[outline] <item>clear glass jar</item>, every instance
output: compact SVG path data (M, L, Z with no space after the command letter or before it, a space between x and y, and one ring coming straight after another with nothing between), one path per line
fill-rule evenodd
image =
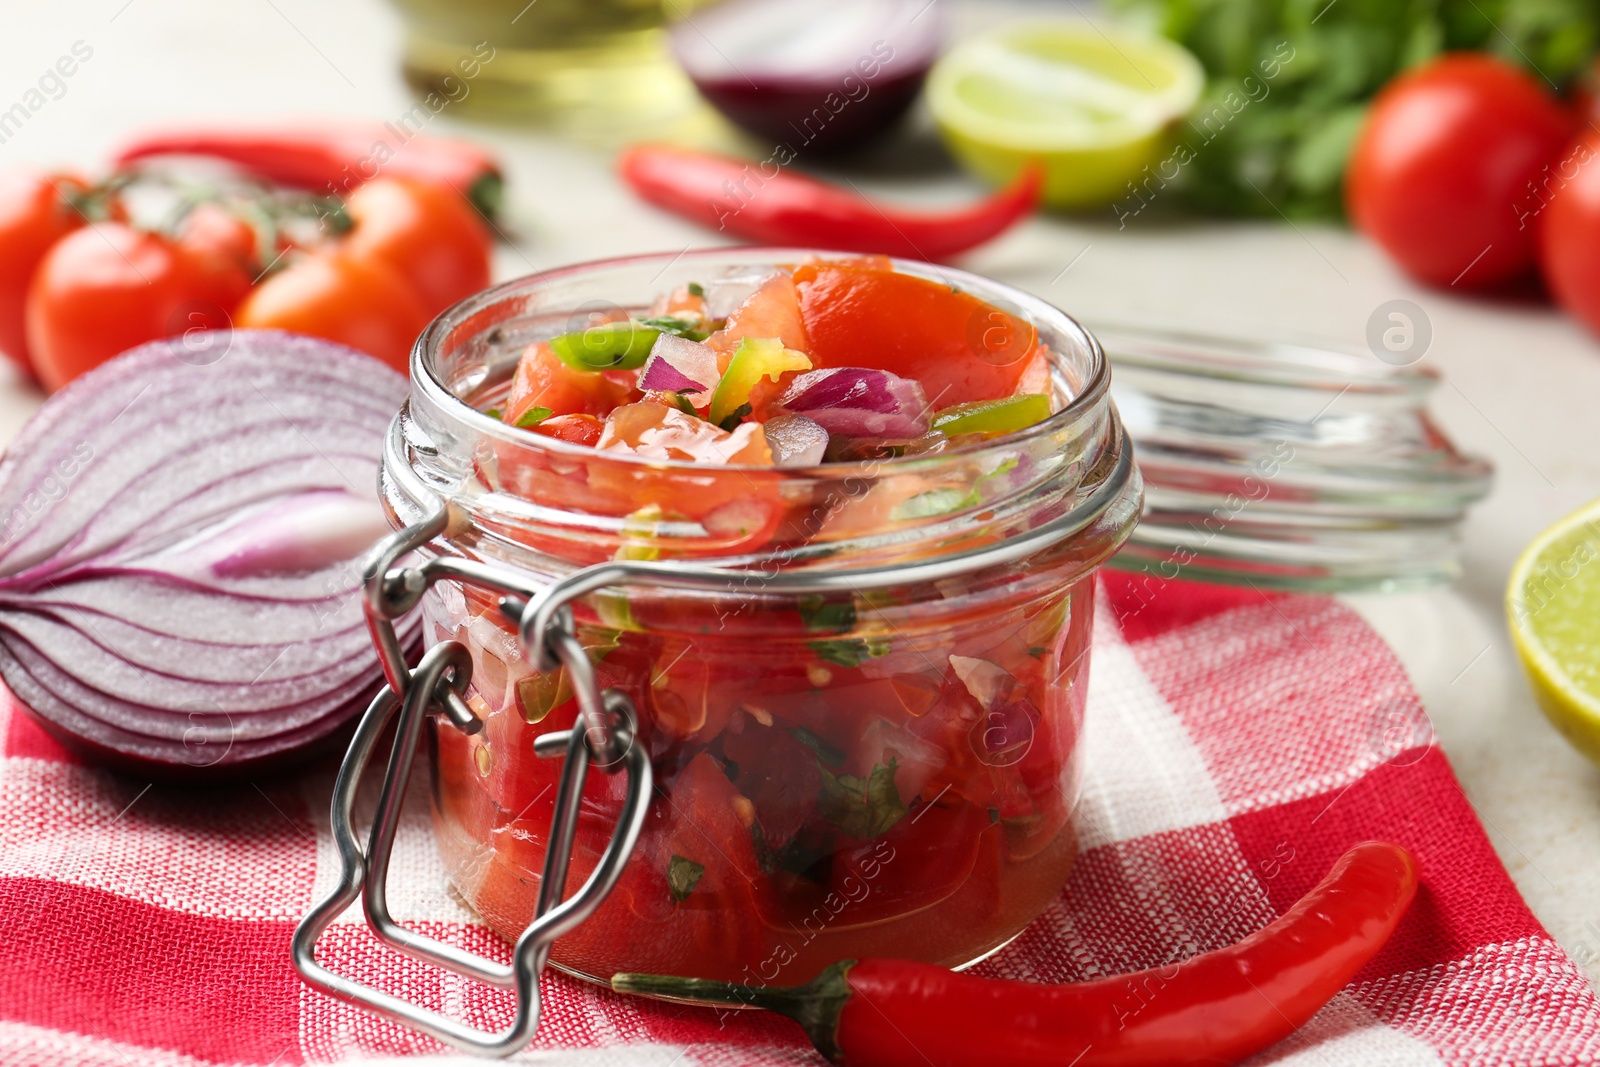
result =
M1107 388L1108 368L1096 341L1062 312L1026 294L962 272L902 261L895 268L955 285L1034 323L1052 351L1057 414L1022 433L940 453L794 469L713 467L599 451L510 428L481 412L502 396L522 348L569 328L573 315L604 306L643 310L659 292L763 264L801 261L812 252L739 248L589 263L507 283L466 300L432 324L414 353L412 395L393 429L381 484L394 523L408 524L442 496L455 518L433 550L514 567L541 584L612 558L710 564L740 574L739 595L644 586L606 589L574 603L576 626L602 681L635 701L657 786L643 834L620 883L590 922L555 943L553 964L602 981L618 970L799 983L841 957L896 956L958 967L982 957L1015 936L1061 890L1078 852L1074 824L1096 568L1126 540L1140 508L1140 482ZM458 893L499 933L514 939L532 916L561 761L536 758L533 737L574 724L577 704L563 675L534 673L496 604L473 589L441 583L424 600L426 641L461 640L475 662L468 703L487 723L474 737L438 721L430 745L437 839ZM621 804L621 778L590 770L568 886L592 871ZM765 576L800 571L879 576L841 594L779 594Z

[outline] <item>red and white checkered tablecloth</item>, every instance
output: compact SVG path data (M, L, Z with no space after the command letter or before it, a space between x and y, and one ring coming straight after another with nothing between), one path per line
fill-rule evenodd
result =
M1141 968L1228 943L1266 923L1316 882L1348 844L1375 837L1406 844L1420 860L1422 891L1390 946L1305 1028L1258 1061L1315 1065L1550 1065L1600 1062L1600 1003L1581 971L1549 937L1518 896L1439 749L1400 662L1358 615L1329 597L1284 597L1111 575L1104 580L1089 703L1083 856L1062 895L1014 944L981 966L984 973L1051 983ZM19 712L0 712L0 1062L33 1065L297 1064L351 1061L472 1062L302 986L288 963L292 927L336 875L326 816L332 769L207 795L115 776L74 761ZM633 1001L553 975L545 978L546 1018L527 1061L556 1064L791 1064L821 1062L786 1020ZM327 934L320 955L338 969L494 1029L509 1021L509 995L395 956L378 946L353 912ZM506 949L446 894L420 786L396 843L390 898L397 918L487 954Z

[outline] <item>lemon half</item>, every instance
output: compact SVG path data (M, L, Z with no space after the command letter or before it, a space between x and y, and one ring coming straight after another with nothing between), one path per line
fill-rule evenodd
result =
M934 65L927 82L927 103L949 149L965 167L996 185L1011 180L1030 158L1045 162L1043 201L1054 208L1081 208L1101 205L1128 193L1127 185L1167 152L1169 127L1193 108L1204 86L1203 68L1191 53L1168 40L1105 29L1077 20L1049 20L1012 25L959 44Z
M1564 736L1590 759L1600 764L1600 500L1567 516L1539 535L1524 551L1513 567L1507 591L1506 608L1512 638L1542 709Z

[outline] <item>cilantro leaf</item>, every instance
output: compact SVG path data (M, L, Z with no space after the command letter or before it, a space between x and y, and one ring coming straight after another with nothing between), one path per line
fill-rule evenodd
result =
M898 762L892 758L887 765L874 765L865 780L851 775L835 775L820 767L822 779L819 800L819 812L831 823L844 833L859 840L870 840L885 833L907 814L909 808L903 803L894 782Z
M659 316L637 320L643 325L659 331L698 342L708 338L710 333L691 320L674 316Z
M693 296L703 298L705 294L705 290L700 283L692 281L687 284L687 291Z
M667 874L669 889L674 900L680 903L686 900L704 874L704 865L675 854L670 857Z
M888 639L879 637L864 638L848 638L812 641L808 646L819 659L846 668L859 668L867 659L880 657L887 654L891 647Z
M846 754L830 745L812 732L802 727L792 727L789 732L813 752L820 762L829 766L836 767L843 764Z
M551 408L540 406L535 406L522 413L516 420L515 425L520 428L531 428L538 425L554 413Z
M800 598L796 605L806 630L810 632L845 633L853 629L856 623L856 611L853 597L836 600L826 600L822 594L810 594Z
M744 418L750 415L753 409L750 403L746 402L740 405L727 415L719 424L719 428L729 432L737 428Z

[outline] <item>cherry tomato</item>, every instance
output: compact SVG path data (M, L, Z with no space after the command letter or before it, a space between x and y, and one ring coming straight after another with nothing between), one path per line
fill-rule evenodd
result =
M297 255L287 268L261 282L240 305L235 321L242 327L281 329L325 338L373 354L404 374L408 371L410 348L431 317L411 284L387 262L358 254L341 243Z
M973 296L917 276L869 267L839 264L807 264L794 271L813 363L818 368L854 366L877 368L921 381L930 407L935 409L958 403L1002 398L1014 394L1038 339L1034 326Z
M342 241L354 256L386 260L410 282L431 316L489 285L492 243L488 231L466 199L450 187L412 180L382 178L362 184L348 198L345 205L355 227Z
M73 232L54 244L35 272L28 295L26 316L28 343L41 383L53 390L129 348L148 341L193 330L228 327L229 313L249 285L249 275L239 268L221 269L204 253L162 235L141 231L119 222L107 222Z
M208 270L224 277L253 279L261 272L257 232L240 217L212 202L203 202L196 205L185 218L180 229L180 240Z
M1578 140L1554 165L1553 193L1538 217L1539 263L1546 282L1557 302L1593 330L1600 334L1600 135L1590 134Z
M32 371L26 336L25 307L29 285L39 263L55 242L84 223L83 217L67 203L62 193L81 190L85 184L71 176L48 174L28 168L10 168L0 173L0 350L27 370Z
M1572 131L1572 118L1532 76L1501 60L1484 54L1464 53L1446 56L1394 80L1377 96L1353 152L1347 173L1346 200L1351 219L1414 277L1430 284L1480 288L1498 285L1528 270L1535 257L1533 217L1541 204L1534 192L1546 165L1553 162Z

